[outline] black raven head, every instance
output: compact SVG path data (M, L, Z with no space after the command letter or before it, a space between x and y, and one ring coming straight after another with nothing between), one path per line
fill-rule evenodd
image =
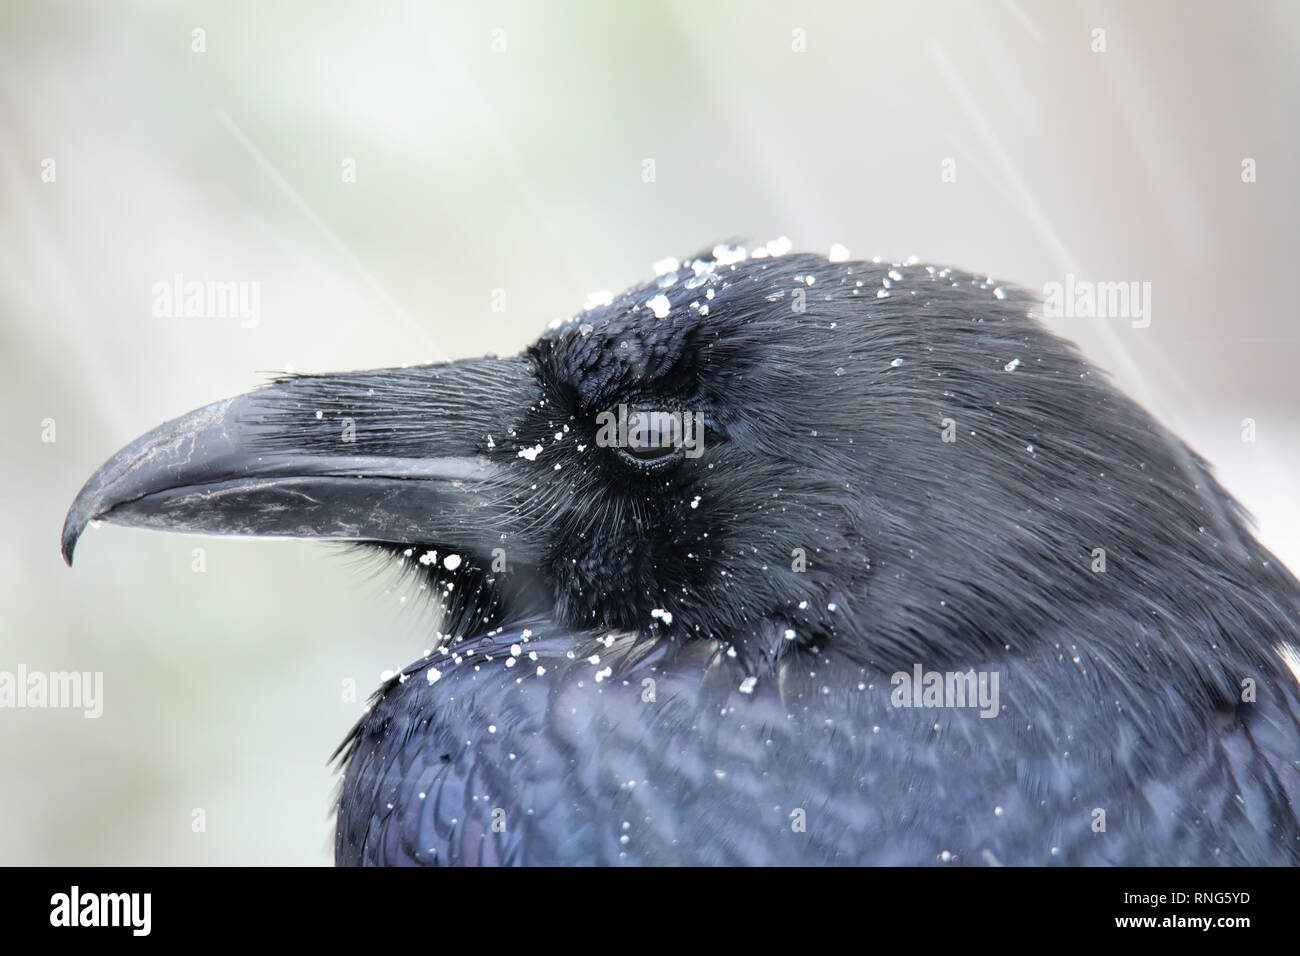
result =
M392 551L431 581L449 612L446 633L464 637L537 612L574 631L621 629L672 641L713 639L745 660L771 659L832 641L853 658L882 666L964 659L993 647L1013 651L1068 624L1094 660L1138 683L1155 669L1189 678L1226 700L1258 646L1237 643L1233 633L1273 629L1291 613L1256 598L1252 581L1289 578L1250 537L1235 506L1192 453L1034 321L1029 297L990 280L927 265L830 261L810 255L751 257L720 247L557 325L519 357L286 379L169 422L123 449L89 480L69 512L62 539L66 560L91 519L185 532L319 538L361 542ZM1169 638L1138 649L1107 624L1112 615L1127 615Z

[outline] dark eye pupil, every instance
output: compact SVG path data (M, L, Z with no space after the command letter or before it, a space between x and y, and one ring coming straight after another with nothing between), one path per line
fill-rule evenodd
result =
M662 447L646 447L640 448L630 446L624 449L627 453L633 457L643 461L654 461L672 455L676 450L676 446L670 445Z
M664 462L683 454L687 457L697 457L703 450L703 422L701 414L671 409L633 408L620 404L616 410L601 411L596 417L596 442L598 446L614 448L625 458L648 465Z
M638 460L649 461L658 460L674 453L680 445L682 436L676 420L670 412L655 410L638 410L628 417L629 432L625 450Z

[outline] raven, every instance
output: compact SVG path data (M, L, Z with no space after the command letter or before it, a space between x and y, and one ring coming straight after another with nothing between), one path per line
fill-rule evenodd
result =
M436 649L386 682L339 752L345 764L335 835L338 864L1294 864L1300 861L1300 688L1295 677L1300 585L1253 537L1243 512L1196 455L1038 322L1030 294L949 268L782 255L751 256L725 246L663 268L659 276L553 327L521 355L343 374L291 376L164 424L117 453L81 489L62 529L65 560L90 519L183 532L336 539L385 552L443 606Z

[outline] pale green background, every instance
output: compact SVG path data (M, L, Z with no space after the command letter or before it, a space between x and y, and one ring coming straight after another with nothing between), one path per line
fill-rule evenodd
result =
M1065 275L1153 283L1152 327L1082 320L1053 322L1217 465L1224 480L1260 518L1265 540L1299 566L1296 290L1300 7L1292 3L593 3L5 3L0 14L0 389L4 466L0 479L0 669L103 670L107 709L98 722L67 712L0 711L0 863L322 863L330 858L333 779L325 760L360 710L340 697L347 678L364 694L426 647L430 619L379 578L319 544L198 540L104 527L86 534L73 572L58 560L60 521L82 481L118 447L167 418L263 382L266 372L340 370L518 350L552 318L575 312L592 289L616 289L649 275L651 262L726 238L791 236L798 248L821 251L840 241L857 256L922 257L1037 287ZM153 317L150 287L175 275L260 282L262 324ZM1243 156L1257 159L1259 182L1244 186L1238 172ZM1259 421L1256 445L1238 440L1245 416ZM1107 29L1107 53L1090 52L1092 28ZM958 182L939 181L943 158L956 158ZM191 53L192 28L206 28L207 53ZM340 182L343 158L356 159L358 183ZM191 572L193 547L206 547L207 573ZM42 159L56 159L57 182L40 182ZM40 442L44 418L57 421L57 443ZM207 811L207 832L190 832L194 807ZM656 160L657 182L641 182L642 159ZM792 53L792 30L806 30L807 53ZM489 309L495 288L507 292L505 314ZM507 53L491 52L495 27L504 28Z

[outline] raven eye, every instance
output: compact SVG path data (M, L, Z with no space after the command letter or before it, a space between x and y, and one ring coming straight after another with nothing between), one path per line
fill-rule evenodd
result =
M642 468L663 466L681 457L698 457L703 451L704 430L702 415L679 410L631 408L621 404L616 412L602 413L598 418L599 429L597 444L616 449L625 460Z
M668 447L651 447L639 448L629 447L621 449L626 455L640 462L648 463L661 461L675 454L680 449L670 446Z

